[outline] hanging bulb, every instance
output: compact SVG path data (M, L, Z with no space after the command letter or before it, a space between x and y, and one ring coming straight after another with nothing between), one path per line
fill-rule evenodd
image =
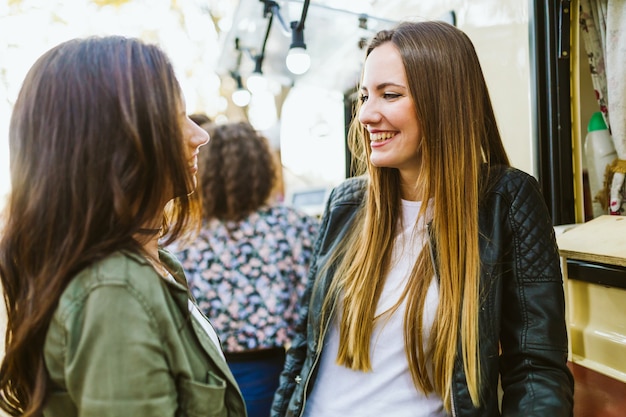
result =
M290 49L286 58L286 64L289 71L297 75L303 74L307 72L310 67L311 62L310 57L305 48L296 47Z
M251 95L249 91L243 88L235 90L232 94L231 98L233 102L233 103L239 107L244 107L248 105L250 101Z
M247 78L246 85L249 91L253 94L259 94L267 90L268 86L268 82L263 74L262 69L263 56L261 55L254 58L255 62L255 68L252 74Z
M286 64L289 71L297 75L304 74L310 68L311 60L306 48L306 44L304 42L303 29L297 21L292 21L290 25L292 30L292 42L286 58Z
M232 93L231 98L234 104L240 107L244 107L248 105L250 101L251 95L249 91L243 87L241 77L238 73L233 75L237 84L237 89Z
M253 94L257 94L267 90L268 86L267 80L262 73L253 72L248 78L246 82L249 91Z

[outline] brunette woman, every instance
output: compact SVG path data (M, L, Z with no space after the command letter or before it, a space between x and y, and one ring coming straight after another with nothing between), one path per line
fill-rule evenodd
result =
M158 245L160 236L166 244L182 237L197 218L189 198L195 187L197 152L208 140L208 134L187 117L183 95L169 60L160 48L135 39L113 36L71 40L58 45L41 56L27 74L13 111L10 130L11 191L0 243L0 271L8 317L6 353L0 368L0 407L13 416L245 416L245 407L239 389L225 361L214 330L191 299L180 263Z

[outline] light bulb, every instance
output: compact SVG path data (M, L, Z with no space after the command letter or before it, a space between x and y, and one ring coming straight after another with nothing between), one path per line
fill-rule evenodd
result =
M233 92L231 97L234 104L238 106L239 107L244 107L248 105L250 101L251 95L249 91L245 89L241 88L239 88Z
M303 74L309 70L311 62L310 57L306 50L301 47L295 47L290 49L287 55L286 60L286 64L289 71L297 75Z
M262 73L258 72L253 72L248 78L246 82L247 87L249 91L253 94L258 94L268 89L268 84L267 80Z

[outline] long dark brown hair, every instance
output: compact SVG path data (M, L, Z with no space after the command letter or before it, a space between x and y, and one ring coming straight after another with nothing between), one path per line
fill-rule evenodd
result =
M422 135L418 149L422 170L416 187L431 203L422 205L420 217L425 217L427 206L432 205L433 215L431 232L437 255L434 261L427 246L417 258L402 297L407 303L404 321L404 343L412 379L417 389L438 394L450 411L451 382L459 338L469 391L474 404L480 404L480 374L478 328L480 259L479 254L478 205L485 185L481 179L490 166L509 164L501 139L480 64L472 43L465 33L446 23L432 21L428 22L403 22L393 29L379 32L368 46L366 56L382 44L392 43L400 53ZM351 369L370 370L370 340L376 320L374 316L392 254L394 233L401 205L400 181L398 169L375 167L368 158L371 152L369 133L355 116L350 129L351 151L369 177L365 203L346 239L333 259L339 261L335 276L324 303L323 317L330 315L336 295L341 292L343 296L339 351L337 361ZM439 306L426 351L423 346L423 312L426 293L435 272L439 283ZM432 377L428 371L429 359L433 367Z
M158 220L167 201L178 196L171 204L171 216L166 225L166 241L171 242L186 231L192 219L189 196L193 181L186 164L182 125L182 95L170 61L160 48L135 39L113 36L71 40L54 47L39 58L27 74L13 111L9 133L11 186L0 243L0 272L8 318L4 357L0 369L0 407L11 415L40 416L47 389L48 378L43 356L44 341L51 318L62 292L76 273L92 263L116 251L142 252L141 245L134 237L147 224Z

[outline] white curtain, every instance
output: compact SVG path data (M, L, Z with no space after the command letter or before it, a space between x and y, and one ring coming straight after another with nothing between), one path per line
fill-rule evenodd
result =
M580 0L580 24L582 37L589 61L593 84L598 102L599 108L611 133L618 159L609 168L605 188L607 209L609 214L621 215L624 211L623 207L626 196L624 189L624 185L626 174L626 0Z

